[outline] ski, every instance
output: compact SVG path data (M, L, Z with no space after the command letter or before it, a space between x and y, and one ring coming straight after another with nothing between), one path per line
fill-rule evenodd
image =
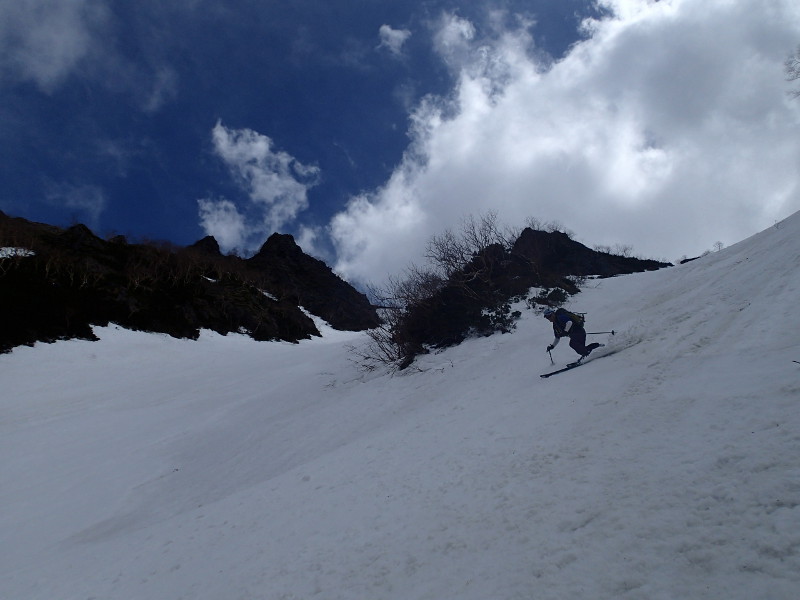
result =
M583 363L580 362L576 362L572 363L569 363L566 367L547 373L540 375L541 378L547 378L560 373L570 370L579 366Z
M615 354L619 350L614 350L605 354L582 358L572 363L568 363L565 367L551 372L540 375L541 378L547 378L557 374L565 372L575 368L587 362ZM598 348L606 346L601 344Z

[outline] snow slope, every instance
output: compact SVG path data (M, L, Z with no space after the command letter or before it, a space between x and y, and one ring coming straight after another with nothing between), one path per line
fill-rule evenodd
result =
M18 349L0 358L0 597L7 599L460 599L797 599L800 593L800 371L800 319L800 213L753 238L689 264L657 272L590 282L571 307L588 313L588 331L617 329L598 359L547 380L537 377L552 368L545 347L551 340L549 323L527 310L515 333L478 339L418 360L417 368L398 375L359 372L344 347L364 343L363 335L326 331L324 338L295 345L257 343L245 337L204 334L197 343L105 327L96 343L76 341ZM559 365L574 359L563 343L553 353Z

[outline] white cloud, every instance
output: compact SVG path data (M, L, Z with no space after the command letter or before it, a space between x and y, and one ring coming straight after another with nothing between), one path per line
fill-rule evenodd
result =
M671 259L703 251L719 239L730 245L800 208L800 103L787 97L782 63L800 39L800 6L792 0L730 2L726 0L602 0L614 15L584 24L591 37L573 47L566 57L553 65L537 59L528 26L482 37L477 26L455 15L445 15L433 38L436 49L455 74L455 87L448 98L428 97L416 107L411 118L412 144L390 180L374 193L361 195L331 221L331 232L339 254L337 271L354 280L381 280L388 274L398 273L411 260L420 261L427 238L457 224L462 216L496 210L503 221L520 226L527 216L562 222L588 244L632 244L640 254Z
M142 107L145 112L150 114L158 112L162 107L177 96L178 92L178 76L175 70L167 66L161 66L156 71L153 76L152 88L142 102Z
M234 179L248 198L242 207L227 199L214 200L206 199L199 201L201 223L208 234L214 236L225 251L235 248L244 251L256 250L268 235L295 220L298 214L308 206L307 191L319 182L319 167L304 165L284 151L274 151L272 139L249 129L229 129L218 122L211 133L216 153L225 163Z
M100 217L106 207L107 201L104 191L100 187L93 185L76 185L65 183L50 183L46 185L45 198L51 204L75 211L77 218L84 220L91 227L96 227Z
M94 49L96 32L108 21L108 12L102 2L91 0L77 0L66 2L59 0L0 0L0 68L3 75L13 79L33 82L46 92L52 92Z
M324 227L314 226L300 225L294 234L294 237L297 244L305 253L321 260L327 264L333 264L333 258L331 254L331 249L324 246L324 243L327 239Z
M411 35L411 31L404 29L400 30L394 29L388 25L383 24L379 29L379 36L381 41L378 47L388 49L394 56L401 56L403 46Z
M444 15L434 36L434 45L437 51L446 63L458 69L462 68L468 61L468 57L472 51L472 42L476 34L475 26L470 21L449 13Z
M143 112L155 113L177 96L179 83L176 70L157 57L160 51L156 43L144 54L126 58L120 50L114 33L117 28L131 26L118 21L108 6L108 0L0 0L0 82L7 85L30 81L44 93L52 94L70 78L75 77L100 85L113 92L130 95Z
M241 214L234 203L225 199L214 200L210 199L199 199L198 203L200 223L207 235L212 235L217 241L223 251L227 252L236 249L243 249L250 235L244 214Z

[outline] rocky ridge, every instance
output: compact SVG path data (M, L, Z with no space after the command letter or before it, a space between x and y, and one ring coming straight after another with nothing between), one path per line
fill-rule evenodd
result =
M345 330L363 330L376 326L379 318L366 296L335 275L326 264L303 253L291 236L274 234L251 260L222 255L215 239L207 237L184 249L167 243L132 244L120 235L105 241L80 224L65 229L0 214L0 248L20 248L0 258L0 353L17 346L73 338L96 339L91 326L115 323L130 329L164 333L181 338L197 338L202 328L225 334L238 331L259 340L297 341L320 335L312 319L303 310L328 322L332 327Z

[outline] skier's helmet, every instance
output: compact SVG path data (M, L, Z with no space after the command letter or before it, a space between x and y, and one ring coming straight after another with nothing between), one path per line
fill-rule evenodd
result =
M555 310L554 310L551 308L547 308L546 310L545 308L543 315L545 318L549 318L555 314Z

